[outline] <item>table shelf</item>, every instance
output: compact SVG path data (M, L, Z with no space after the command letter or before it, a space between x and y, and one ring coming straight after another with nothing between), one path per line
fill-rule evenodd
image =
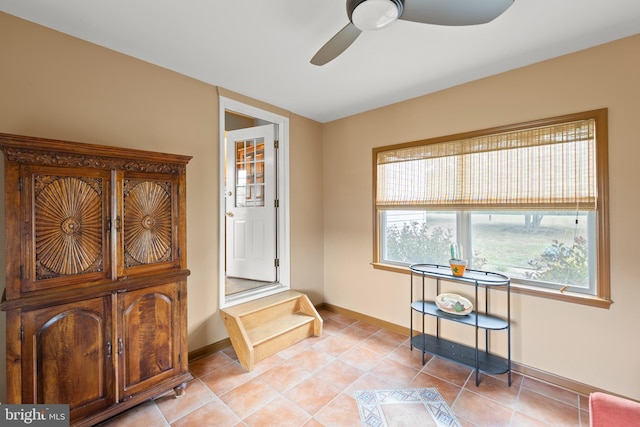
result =
M475 371L476 387L479 383L479 372L494 374L508 373L508 385L511 386L511 373L510 280L507 276L493 272L470 269L465 270L464 276L454 276L449 266L433 264L415 264L410 266L411 276L411 348L415 347L423 352L423 364L425 363L424 354L430 353L470 367ZM440 285L442 280L474 286L473 310L469 314L461 315L448 313L439 309L435 302L426 298L427 279L436 279L434 299L440 292ZM456 322L475 328L475 346L471 347L445 339L440 336L440 320ZM505 319L490 313L488 305L489 289L506 288L507 296L507 315ZM507 359L490 353L489 331L507 331ZM432 316L436 318L436 334L429 334L425 332L424 316ZM414 301L414 279L417 275L421 280L422 298ZM414 329L414 312L422 316L422 330L418 331ZM479 350L479 334L484 330L485 350ZM479 299L478 288L485 288L483 305ZM479 308L482 304L484 309Z
M467 346L428 334L420 334L412 338L412 346L427 353L442 357L466 366L474 367L476 362L476 348ZM477 350L478 364L479 371L490 374L501 374L509 372L509 363L507 359L495 355L481 350Z
M500 330L508 328L509 324L507 321L495 316L485 314L474 311L466 315L457 315L448 313L439 309L434 301L414 301L411 305L412 309L415 311L425 315L429 315L474 326L476 325L476 319L479 328L493 330Z

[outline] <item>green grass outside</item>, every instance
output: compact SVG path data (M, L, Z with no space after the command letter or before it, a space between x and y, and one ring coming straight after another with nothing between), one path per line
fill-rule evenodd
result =
M545 249L551 245L554 239L569 246L573 244L574 236L586 236L587 219L584 215L579 217L578 225L575 224L576 215L544 215L538 228L525 227L525 218L523 214L488 214L480 213L472 215L472 227L473 251L477 256L488 259L481 269L500 272L515 277L524 277L523 271L529 270L528 261L539 256ZM427 215L427 221L430 227L451 227L451 214L445 215L435 213ZM470 258L468 250L464 250L465 258Z

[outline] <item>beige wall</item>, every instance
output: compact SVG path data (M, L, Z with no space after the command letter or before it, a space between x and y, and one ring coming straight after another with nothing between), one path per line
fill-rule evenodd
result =
M192 351L228 337L218 313L218 135L218 88L150 64L7 15L0 14L0 132L37 136L182 154L194 156L187 168L187 208L189 287L189 347ZM307 292L315 304L323 302L323 257L321 124L262 103L236 95L242 101L290 118L291 216L292 288ZM3 355L0 359L0 402L5 399L5 374ZM5 317L0 313L0 352L4 354ZM0 279L4 288L4 262L0 262ZM4 237L4 224L0 224L1 233ZM225 91L225 96L235 96Z
M640 153L640 88L638 84L640 35L623 40L323 125L239 95L236 99L290 117L290 157L292 286L309 294L315 304L323 301L406 327L409 323L408 276L372 269L372 222L371 147L409 141L604 107L609 108L610 140L610 199L613 306L607 310L513 294L513 357L518 363L640 400L640 344L636 331L636 309L640 294L640 285L632 266L636 263L634 245L640 238L635 218L640 210L640 193L633 188L640 179L640 169L634 164ZM188 167L188 263L192 273L189 282L189 346L192 351L227 337L218 313L218 213L217 186L218 91L229 97L229 92L114 52L0 13L0 132L15 133L194 155ZM467 329L448 328L453 335L467 340ZM4 345L4 317L0 317L0 345ZM504 341L500 335L494 342L499 347ZM0 367L0 380L6 373Z
M325 241L325 301L329 303L408 327L409 323L409 278L405 275L372 269L372 147L441 136L605 107L609 109L611 287L614 304L607 310L517 294L512 296L513 320L513 359L522 364L556 375L640 400L640 341L637 333L640 286L636 246L640 238L637 216L640 208L640 192L635 188L640 180L640 168L636 165L640 154L640 55L640 35L530 66L333 122L324 125ZM472 331L449 327L455 339L467 339ZM504 341L498 334L495 342L498 350Z

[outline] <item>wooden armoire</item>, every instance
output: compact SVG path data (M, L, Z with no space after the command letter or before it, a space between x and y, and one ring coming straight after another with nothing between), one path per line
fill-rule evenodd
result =
M180 396L191 376L188 371L187 322L186 213L186 166L191 157L186 156L5 134L0 134L0 143L5 159L6 285L0 308L6 312L7 390L9 403L53 403L70 404L71 425L89 426L173 389Z

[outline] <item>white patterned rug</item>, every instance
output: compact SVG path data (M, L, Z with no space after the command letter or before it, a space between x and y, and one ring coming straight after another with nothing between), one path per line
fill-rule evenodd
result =
M359 410L361 419L364 427L419 427L436 426L457 427L461 426L454 414L437 390L436 388L414 388L410 389L393 389L356 391L355 395Z

